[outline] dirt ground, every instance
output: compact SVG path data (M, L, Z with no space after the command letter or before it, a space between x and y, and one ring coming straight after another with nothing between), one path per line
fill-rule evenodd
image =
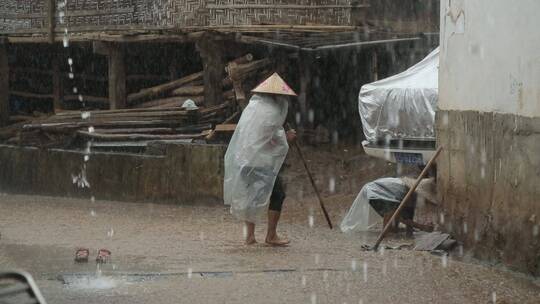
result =
M232 218L224 206L165 205L0 194L0 269L20 268L30 271L35 277L49 303L495 303L540 303L540 286L529 278L493 267L407 250L362 251L361 245L374 242L377 233L361 233L345 234L327 227L297 159L291 154L285 178L289 196L286 200L280 230L292 240L290 247L274 248L260 244L248 247L242 243L243 225ZM356 151L343 149L313 153L308 147L307 154L327 201L332 219L337 226L363 183L378 177L393 175L396 168L372 159ZM73 260L76 247L90 247L91 257L88 264L75 264ZM100 267L93 261L99 248L112 250L112 261ZM413 241L402 236L395 236L387 240L387 244L407 244ZM263 241L265 228L257 226L257 238Z

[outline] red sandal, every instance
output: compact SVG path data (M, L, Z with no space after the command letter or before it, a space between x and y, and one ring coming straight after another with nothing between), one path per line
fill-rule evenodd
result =
M85 248L79 248L78 250L77 248L75 259L74 259L76 263L84 263L88 262L89 256L89 249Z
M96 258L96 262L99 263L107 263L110 261L111 253L112 252L106 249L100 249Z

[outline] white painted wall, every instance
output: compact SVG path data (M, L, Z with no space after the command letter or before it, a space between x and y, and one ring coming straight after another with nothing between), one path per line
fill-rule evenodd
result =
M540 0L441 0L441 48L439 84L439 108L443 110L475 110L483 112L508 113L540 118Z

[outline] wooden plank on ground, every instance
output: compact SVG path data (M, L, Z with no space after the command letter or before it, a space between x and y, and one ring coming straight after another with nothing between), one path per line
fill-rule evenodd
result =
M430 251L434 250L441 244L451 236L445 233L437 232L428 233L422 234L415 239L415 245L414 250L423 251Z
M217 132L234 132L236 129L237 124L219 124L221 125L216 125L215 130Z

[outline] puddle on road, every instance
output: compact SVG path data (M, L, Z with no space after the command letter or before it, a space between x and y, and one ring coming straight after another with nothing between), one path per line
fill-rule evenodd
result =
M116 288L126 285L142 283L163 279L169 279L173 278L180 279L205 278L230 278L236 275L241 275L260 274L273 275L286 274L300 271L296 269L268 269L264 270L240 271L237 272L229 271L182 272L176 273L118 273L113 272L103 273L77 273L58 275L57 280L63 283L67 288L75 290L104 290ZM338 271L348 272L348 269L305 269L300 272L317 272Z
M111 289L126 285L137 283L142 283L155 280L161 277L169 276L171 275L153 274L107 274L85 273L80 273L76 274L68 274L60 275L56 278L68 288L79 290L102 290Z

